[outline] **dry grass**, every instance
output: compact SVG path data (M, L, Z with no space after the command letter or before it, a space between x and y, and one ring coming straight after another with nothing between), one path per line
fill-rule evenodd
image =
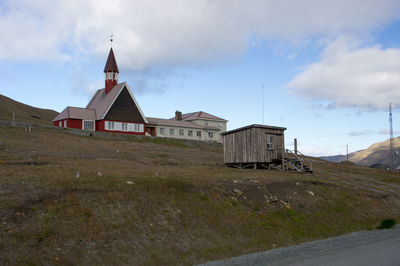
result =
M0 126L0 264L52 264L56 262L67 264L191 264L263 250L362 229L375 228L383 218L400 218L399 174L347 164L335 164L317 160L314 164L316 173L312 175L285 173L274 171L229 169L223 166L222 146L162 139L138 138L131 137L117 140L75 136L59 131L35 128L30 134L23 129Z

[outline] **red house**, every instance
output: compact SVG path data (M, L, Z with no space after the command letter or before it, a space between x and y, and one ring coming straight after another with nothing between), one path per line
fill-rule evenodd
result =
M85 108L73 107L67 107L58 115L53 120L53 125L61 127L72 128L94 131L113 132L140 135L145 135L147 120L126 82L118 83L118 75L119 71L112 48L111 47L104 70L105 76L105 88L98 90Z

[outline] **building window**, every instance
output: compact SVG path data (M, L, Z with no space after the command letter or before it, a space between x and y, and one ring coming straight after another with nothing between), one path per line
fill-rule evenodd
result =
M193 130L188 130L188 136L193 136Z
M94 131L94 121L83 121L83 129L85 130L89 130Z
M62 127L62 121L59 121L59 127Z
M222 123L218 123L218 127L221 128L222 128Z
M174 135L175 131L174 129L170 129L170 133L169 131L170 135Z
M113 78L115 81L115 73L113 73Z
M124 122L122 122L122 131L127 131L128 129L128 123Z
M160 135L165 135L165 128L160 128Z
M140 124L134 124L134 131L137 132L141 132L141 131L140 128L141 130Z
M184 136L184 130L182 129L179 130L179 135L182 136Z
M106 129L109 130L114 130L114 121L107 121L107 125L106 123L107 127Z
M208 132L208 136L209 138L213 138L214 136L214 132Z
M269 134L266 134L266 148L268 149L272 149L273 147L273 135Z
M201 137L201 131L197 131L197 137Z
M64 120L64 126L66 129L67 125L67 120Z
M205 121L205 126L208 126L208 121Z

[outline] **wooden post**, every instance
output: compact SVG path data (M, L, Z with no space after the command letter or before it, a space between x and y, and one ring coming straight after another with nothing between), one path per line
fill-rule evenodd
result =
M15 113L13 112L12 126L15 127Z
M297 151L297 140L295 137L294 142L294 152L296 156L298 152Z

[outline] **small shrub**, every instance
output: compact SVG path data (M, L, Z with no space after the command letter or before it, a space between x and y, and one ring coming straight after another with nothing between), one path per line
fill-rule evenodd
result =
M377 227L377 229L389 229L395 226L397 222L393 219L385 219L381 222L380 226Z
M343 212L343 208L342 207L338 205L339 206L335 206L334 209L336 212L341 213Z
M203 194L200 194L200 199L205 200L205 201L209 200L209 197L205 194L201 193Z

